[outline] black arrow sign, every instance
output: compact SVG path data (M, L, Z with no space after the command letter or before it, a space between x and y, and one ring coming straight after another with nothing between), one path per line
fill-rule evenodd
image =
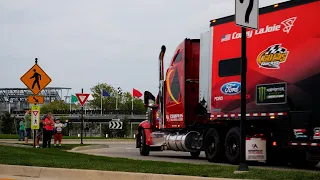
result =
M36 103L38 103L38 99L36 99L33 95L33 99L34 99Z

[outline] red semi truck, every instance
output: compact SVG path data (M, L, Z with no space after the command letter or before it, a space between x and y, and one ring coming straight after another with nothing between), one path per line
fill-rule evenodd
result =
M320 27L317 22L316 18L320 17L320 0L292 0L259 9L259 30L247 29L247 88L246 100L247 104L245 128L246 142L246 161L263 161L269 163L289 163L301 166L315 166L320 160ZM148 91L144 91L144 104L148 107L147 120L141 122L137 129L136 136L136 147L140 149L140 154L146 156L151 151L159 151L168 150L190 152L192 157L197 157L203 150L209 162L218 162L225 159L232 164L238 164L240 160L240 118L241 100L240 96L241 84L240 78L241 56L241 28L235 25L234 16L229 16L223 18L210 21L210 31L201 34L200 39L185 39L176 49L164 78L163 59L166 49L163 45L159 57L159 94L155 97Z

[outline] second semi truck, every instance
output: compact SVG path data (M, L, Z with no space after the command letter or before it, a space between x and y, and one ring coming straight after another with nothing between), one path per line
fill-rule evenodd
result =
M320 16L320 0L295 0L260 8L259 30L247 30L247 53L248 65L247 69L246 120L246 161L265 161L269 163L290 163L300 166L314 166L320 162L320 27L314 20ZM140 149L141 155L149 155L150 151L172 150L189 152L194 157L199 156L200 152L204 151L208 160L212 162L217 162L225 159L232 164L238 164L240 159L240 97L241 83L240 79L241 51L241 28L234 23L234 15L210 21L210 30L200 35L200 39L186 39L177 47L164 77L163 63L166 47L162 46L159 58L159 92L156 97L146 90L144 94L144 101L148 109L148 119L142 122L137 129L137 140L136 147Z

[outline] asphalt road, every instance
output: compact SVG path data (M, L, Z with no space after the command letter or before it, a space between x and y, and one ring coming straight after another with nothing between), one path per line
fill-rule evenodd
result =
M211 163L206 160L204 152L202 152L198 158L192 158L190 153L186 152L164 151L154 151L156 152L151 151L149 156L141 156L139 153L139 149L135 148L135 141L131 140L111 140L113 139L105 140L101 139L97 140L92 140L84 139L83 142L85 144L105 144L110 146L108 148L104 148L84 150L77 150L77 152L87 154L103 156L127 158L141 160L150 160L172 162L177 162L197 164L209 164L230 165L226 163ZM251 165L252 166L264 168L279 169L294 169L299 170L289 165L287 166L278 166L274 167L267 166L263 163L256 163L253 165L249 164L249 169ZM80 140L74 140L66 139L62 141L62 144L80 144ZM24 143L16 140L0 140L0 142L13 143ZM320 172L320 163L315 169L308 171L316 171Z
M208 162L203 151L198 158L192 158L189 152L162 151L151 151L149 156L141 156L138 148L135 148L135 141L128 141L124 142L118 141L111 141L111 143L107 143L109 146L109 148L104 148L78 151L78 152L87 154L103 156L127 158L141 160L153 160L157 161L176 162L188 163L197 164L209 164L230 165L226 163L214 163ZM289 165L287 166L277 166L275 167L267 166L263 163L255 163L254 166L256 167L276 169L297 169ZM316 171L320 172L320 163L316 168L308 171ZM306 169L301 169L304 170Z

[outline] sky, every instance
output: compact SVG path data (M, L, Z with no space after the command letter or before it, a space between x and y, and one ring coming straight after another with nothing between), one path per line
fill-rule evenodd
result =
M1 62L0 79L0 88L25 88L24 84L20 81L20 77L34 65L34 60L37 56L39 66L53 79L47 87L65 87L72 88L69 94L79 93L83 87L84 92L91 93L90 88L99 83L106 83L116 87L120 86L123 91L132 92L133 87L142 93L147 90L156 95L158 88L158 56L162 45L166 45L167 49L164 62L166 69L178 44L186 38L200 38L200 34L209 30L209 21L215 19L235 14L234 0L203 0L199 1L191 0L93 0L57 0L53 1L45 0L0 0L0 58ZM286 1L287 0L259 0L259 7Z

